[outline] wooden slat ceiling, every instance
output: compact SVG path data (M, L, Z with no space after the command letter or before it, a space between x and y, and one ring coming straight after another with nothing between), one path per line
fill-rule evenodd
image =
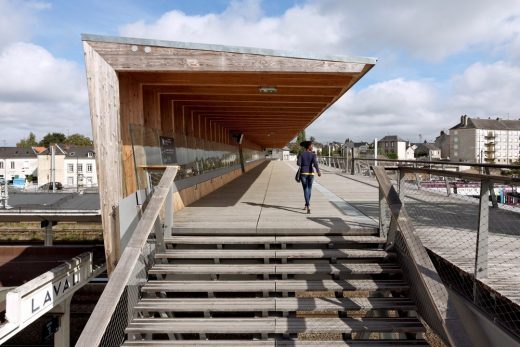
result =
M159 111L162 117L166 108L173 110L174 120L180 111L183 117L199 124L217 124L229 131L244 133L247 139L265 148L284 146L318 117L367 72L377 61L371 58L317 56L305 54L240 47L233 47L127 38L102 37L94 35L83 35L83 39L119 74L127 74L141 85L143 98L154 101L142 103L144 117L154 117ZM276 93L261 93L260 87L276 87Z
M218 73L200 73L128 72L141 83L144 91L158 95L162 107L172 107L183 112L184 116L197 117L202 123L206 120L215 122L231 131L244 133L246 138L263 147L283 147L302 130L310 124L359 78L359 74L345 73L247 73L236 72ZM260 93L260 87L276 87L277 92L273 94Z

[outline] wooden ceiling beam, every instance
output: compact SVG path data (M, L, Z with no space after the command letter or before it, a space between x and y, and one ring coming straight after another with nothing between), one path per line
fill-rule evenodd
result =
M273 108L289 108L293 109L310 108L318 108L323 109L327 104L325 103L315 103L309 102L295 103L273 102L265 103L267 102L258 102L236 101L227 101L223 100L209 101L174 101L174 98L170 95L161 95L161 101L166 103L171 102L175 102L182 106L213 107L254 108L266 108L264 107Z
M319 112L323 109L320 107L282 107L278 106L266 105L263 107L232 106L224 106L220 107L212 106L184 106L184 110L187 112L196 112L203 113L207 112L224 113L250 113L267 112L290 113L314 113Z
M180 94L184 95L188 94L203 95L261 95L259 96L267 95L260 92L259 86L178 86L145 86L142 90L155 92L161 94ZM277 88L277 92L269 95L306 96L327 96L334 97L343 89L335 87L326 88L306 87L281 87Z
M351 81L355 74L349 73L321 73L317 74L309 73L293 73L227 72L175 72L171 73L165 72L160 73L146 72L122 72L119 74L127 74L144 85L206 85L223 86L227 85L246 86L291 86L326 87L343 87Z
M335 98L328 96L316 96L312 95L304 96L292 96L271 94L259 95L208 95L186 94L178 94L171 98L177 101L231 101L236 102L240 101L249 102L258 102L271 103L275 102L282 103L324 103L328 104Z

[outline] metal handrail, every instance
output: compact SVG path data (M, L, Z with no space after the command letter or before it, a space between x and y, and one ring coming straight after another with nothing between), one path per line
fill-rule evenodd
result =
M174 183L174 179L178 170L178 166L171 166L166 168L164 173L158 185L155 187L148 204L135 230L116 267L111 275L108 283L99 300L76 345L86 347L97 346L101 345L106 331L115 315L119 305L125 302L123 297L132 279L134 272L139 264L144 249L147 245L150 235L156 228L161 210L164 206L172 206L167 202L172 196L171 194ZM124 328L128 322L122 322L125 323L122 331L118 332L120 336L113 336L114 341L124 335ZM161 235L157 235L158 241ZM166 211L173 214L173 211ZM128 311L128 307L124 308Z
M389 162L399 164L419 164L442 165L465 166L488 168L495 168L516 169L520 169L520 165L502 164L489 164L485 163L463 162L445 161L441 160L439 161L417 160L403 160L372 158L352 158L351 161L358 161L377 160L377 162Z

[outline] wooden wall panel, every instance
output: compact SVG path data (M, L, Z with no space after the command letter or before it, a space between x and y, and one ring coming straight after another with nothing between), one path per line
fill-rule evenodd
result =
M160 107L159 94L151 90L143 89L143 105L144 125L149 128L154 129L161 130L161 122Z
M178 211L218 189L242 175L242 170L238 168L223 175L201 183L195 186L184 189L174 193L174 203L173 205L174 211ZM245 168L247 172L264 162L263 160L248 163Z
M120 101L118 76L114 70L86 41L84 47L88 89L89 89L89 100L96 157L104 241L105 252L107 261L107 269L110 274L115 267L120 254L119 243L119 233L117 220L113 215L113 209L123 197L123 171L122 166L120 120Z
M165 98L161 98L160 101L161 128L164 133L173 133L174 129L173 107L173 103L169 100Z
M126 197L137 190L137 183L135 174L134 159L134 154L132 148L132 141L130 131L130 124L139 125L144 125L142 99L142 89L140 83L125 73L119 76L120 88L120 106L121 112L120 123L121 129L122 151L123 170L124 180L124 196Z
M145 53L145 46L120 43L90 41L97 51L118 71L199 71L207 71L216 72L220 71L251 72L299 72L322 73L360 73L365 65L365 62L352 62L312 59L232 52L191 49L168 47L148 46L149 51ZM131 47L137 47L137 51L133 51Z

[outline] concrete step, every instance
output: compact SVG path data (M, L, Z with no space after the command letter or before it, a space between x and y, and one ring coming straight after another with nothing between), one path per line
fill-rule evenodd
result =
M405 291L410 288L404 281L396 280L387 280L358 279L354 280L278 280L234 281L200 280L196 281L174 280L150 280L143 286L141 290L146 293L169 292L173 293L200 292L288 292L313 291L332 291L336 292L351 291L381 291L385 290L394 291Z
M387 259L396 255L393 253L389 253L383 250L375 249L370 250L360 249L289 249L267 250L243 250L229 249L225 250L217 249L205 249L201 250L195 249L170 249L155 255L156 259L250 259L311 259L330 258L343 259L347 258L356 259Z
M424 328L419 320L414 318L376 318L362 319L340 318L240 318L236 319L222 318L134 318L126 329L126 334L164 334L168 333L195 334L203 333L212 334L285 334L310 333L341 333L364 332L384 332L417 333L424 332Z
M312 228L295 230L294 226L287 228L239 228L219 227L215 228L207 227L202 228L180 227L174 227L172 230L172 235L176 235L193 236L198 235L202 236L213 235L228 236L232 235L241 236L258 236L259 234L263 236L292 236L297 235L301 236L332 235L359 236L379 236L379 228L370 226L364 227L351 227L347 226L343 227L319 228Z
M394 347L398 346L417 347L430 346L425 340L371 340L349 341L324 341L314 340L310 341L288 340L140 340L138 341L127 341L121 346L126 347L141 347L145 346L156 347L171 347L175 346L194 347L204 347L208 346L215 347L240 347L244 346L257 347Z
M186 245L248 245L279 244L309 244L313 245L320 244L384 244L387 239L376 236L355 236L333 235L327 236L322 235L300 236L212 236L193 236L185 235L177 236L165 237L165 243L173 244Z
M194 275L209 274L235 274L239 275L282 274L300 274L304 275L321 274L337 275L348 274L365 274L367 275L389 273L401 273L400 267L396 264L378 263L366 263L358 264L338 262L334 264L317 263L273 264L155 264L147 273L157 275L180 274L190 274Z
M134 309L141 312L294 312L298 311L305 312L337 312L362 310L360 311L373 310L415 310L416 308L413 302L407 298L301 298L292 297L288 298L182 298L178 299L166 298L147 298L140 300Z

